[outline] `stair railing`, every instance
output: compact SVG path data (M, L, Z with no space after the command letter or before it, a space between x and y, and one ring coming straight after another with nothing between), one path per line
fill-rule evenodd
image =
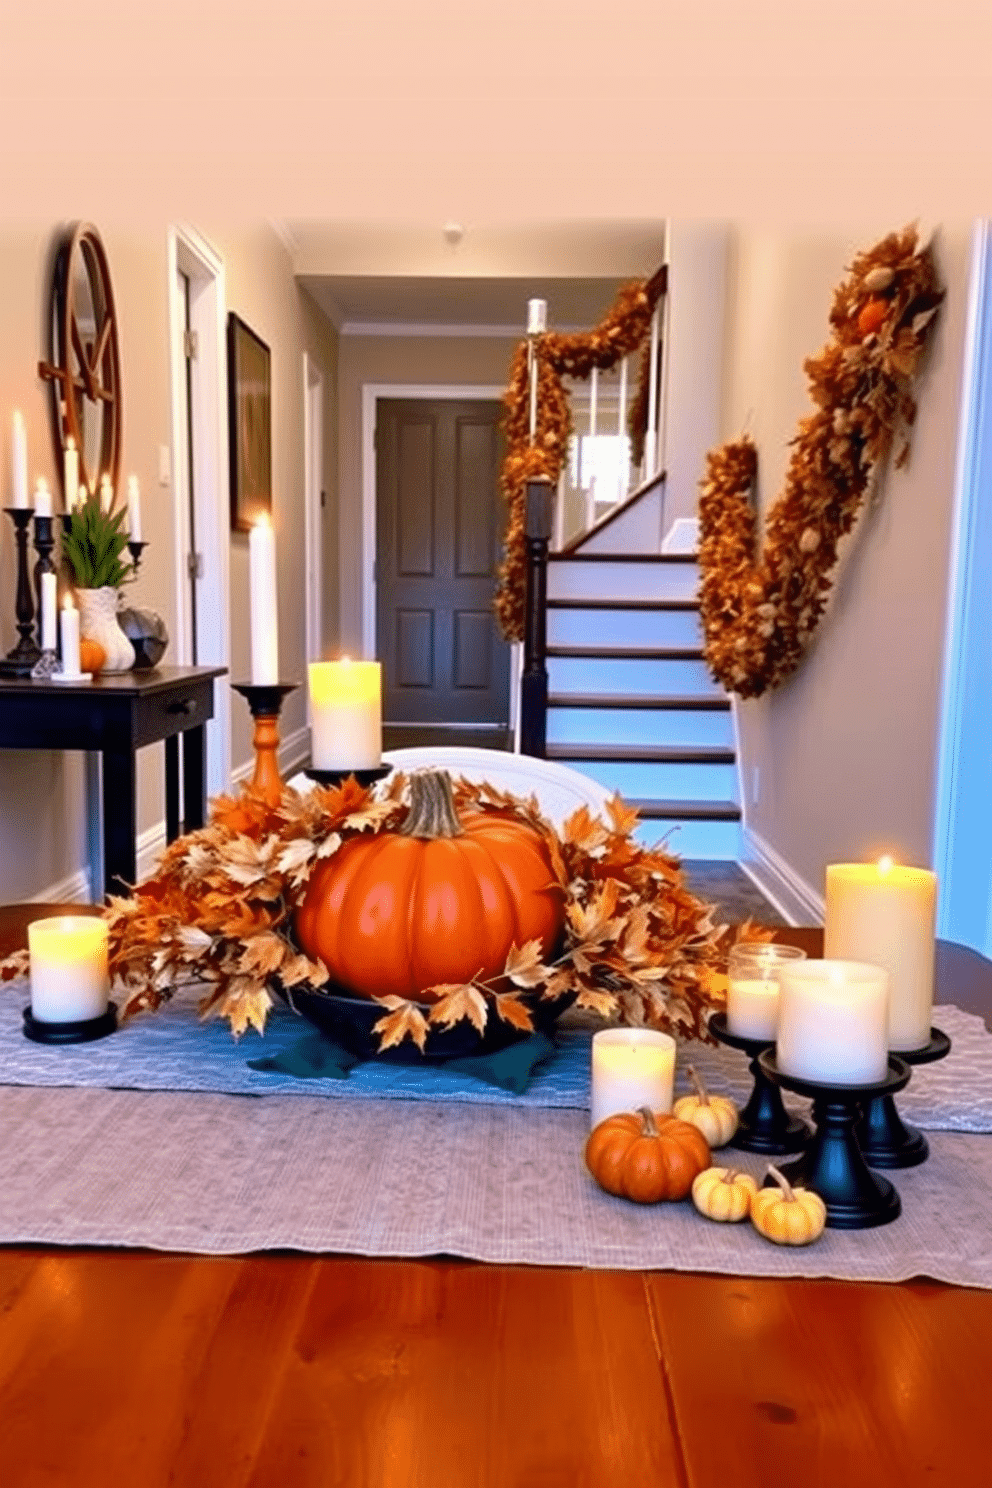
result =
M526 563L526 584L524 654L520 688L520 753L544 759L546 753L548 674L546 660L547 594L547 572L548 552L554 517L555 490L548 480L536 480L527 483L525 515Z

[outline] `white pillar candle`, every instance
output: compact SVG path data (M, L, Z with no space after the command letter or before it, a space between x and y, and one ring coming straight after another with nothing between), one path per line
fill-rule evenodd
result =
M80 657L80 618L78 610L74 606L70 596L66 596L65 602L60 615L60 628L62 663L62 673L65 678L77 678L81 676Z
M99 487L101 511L105 514L109 514L113 504L113 490L110 480L109 475L103 474L100 479Z
M68 436L64 451L64 490L65 510L69 513L73 512L77 504L78 494L79 459L73 436Z
M640 1028L606 1029L594 1035L592 1045L591 1126L595 1127L609 1116L647 1106L654 1112L669 1113L672 1108L676 1046L674 1038L658 1031Z
M278 647L278 623L275 536L268 518L262 515L252 526L249 536L249 570L251 633L251 680L253 685L276 685L279 680Z
M25 422L22 413L15 409L12 420L12 506L23 509L28 506L27 446Z
M540 334L546 332L547 316L547 301L540 298L533 298L528 301L527 330L527 335Z
M890 976L889 1047L894 1051L917 1049L929 1043L933 1002L937 876L929 870L895 865L885 857L877 864L836 864L827 866L824 956L863 961L885 967Z
M54 651L56 646L57 590L57 576L53 571L41 574L41 647L43 651Z
M132 474L128 481L127 508L128 532L131 541L138 542L142 541L141 524L140 497L140 490L137 477Z
M53 517L53 505L52 494L45 479L40 476L36 483L34 495L34 513L36 517Z
M779 974L784 964L804 959L805 953L800 947L768 942L740 942L731 947L728 961L727 1030L738 1037L774 1043L777 1031L779 998Z
M340 661L311 663L309 667L309 685L312 733L311 752L313 768L325 770L348 770L377 768L381 762L381 665L377 662L355 661L343 657Z
M871 1085L885 1079L888 1067L888 973L882 968L868 964L835 960L806 960L781 967L776 1057L779 1069L791 1076L823 1084Z
M109 990L108 953L108 927L102 919L84 916L66 916L33 921L28 926L32 1015L41 1022L77 1022L95 1018L107 1013Z

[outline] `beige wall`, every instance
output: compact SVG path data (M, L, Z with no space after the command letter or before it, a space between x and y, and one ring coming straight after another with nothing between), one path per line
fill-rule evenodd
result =
M930 863L943 635L969 262L969 232L962 224L940 233L938 260L948 294L930 359L919 386L919 410L909 468L887 473L876 508L868 514L842 559L840 583L811 651L797 674L771 695L741 704L739 712L747 822L815 891L822 894L825 864L890 850L903 862ZM723 437L737 436L747 421L759 449L761 511L767 510L781 486L796 422L808 407L802 361L825 343L832 290L857 249L870 246L885 226L850 233L736 232L728 284L728 332ZM754 766L760 769L759 800L751 801Z
M325 553L328 582L324 605L333 640L337 605L336 333L293 279L287 251L271 228L212 231L208 223L204 233L225 260L228 302L272 348L275 515L279 530L280 644L282 674L304 682L303 350L307 349L324 374ZM123 471L137 473L142 485L144 530L149 543L138 580L128 591L128 600L159 610L175 635L175 564L172 489L158 484L158 450L171 441L169 374L166 223L133 229L109 224L102 232L109 259L119 321L124 395ZM8 901L40 894L78 874L87 864L84 770L82 756L0 751L0 899ZM20 407L27 421L30 480L42 473L60 494L48 418L47 388L36 375L39 356L46 352L50 251L62 224L49 221L32 228L4 228L0 234L0 320L5 332L0 368L0 487L5 505L10 499L10 414ZM233 534L231 557L232 676L248 676L246 538ZM163 749L154 745L139 754L139 832L155 835L164 814ZM16 638L13 610L14 560L9 519L0 530L0 645L5 653ZM236 698L232 707L235 768L250 759L250 732L244 704ZM287 702L283 734L300 728L306 716L303 688Z
M339 344L339 491L340 517L340 645L354 654L360 653L362 638L362 582L364 573L362 543L362 389L365 384L453 386L483 385L505 388L515 343L512 338L428 337L381 336L357 337L343 336Z

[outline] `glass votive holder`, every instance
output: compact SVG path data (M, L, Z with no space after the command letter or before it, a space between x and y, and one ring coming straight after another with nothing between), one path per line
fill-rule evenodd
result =
M611 1115L634 1111L645 1106L655 1113L670 1113L672 1108L676 1049L675 1039L661 1032L643 1028L615 1028L595 1033L592 1042L591 1122L592 1128Z
M782 967L805 959L806 953L802 948L785 944L752 941L737 943L731 947L728 960L727 1032L737 1037L774 1044L777 1036L779 1008L779 978Z

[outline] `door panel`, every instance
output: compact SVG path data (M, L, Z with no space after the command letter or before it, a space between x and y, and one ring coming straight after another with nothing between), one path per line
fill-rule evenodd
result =
M509 648L499 635L492 609L501 534L499 476L502 453L499 402L403 399L377 402L377 647L384 672L384 718L388 723L507 724L509 708Z

